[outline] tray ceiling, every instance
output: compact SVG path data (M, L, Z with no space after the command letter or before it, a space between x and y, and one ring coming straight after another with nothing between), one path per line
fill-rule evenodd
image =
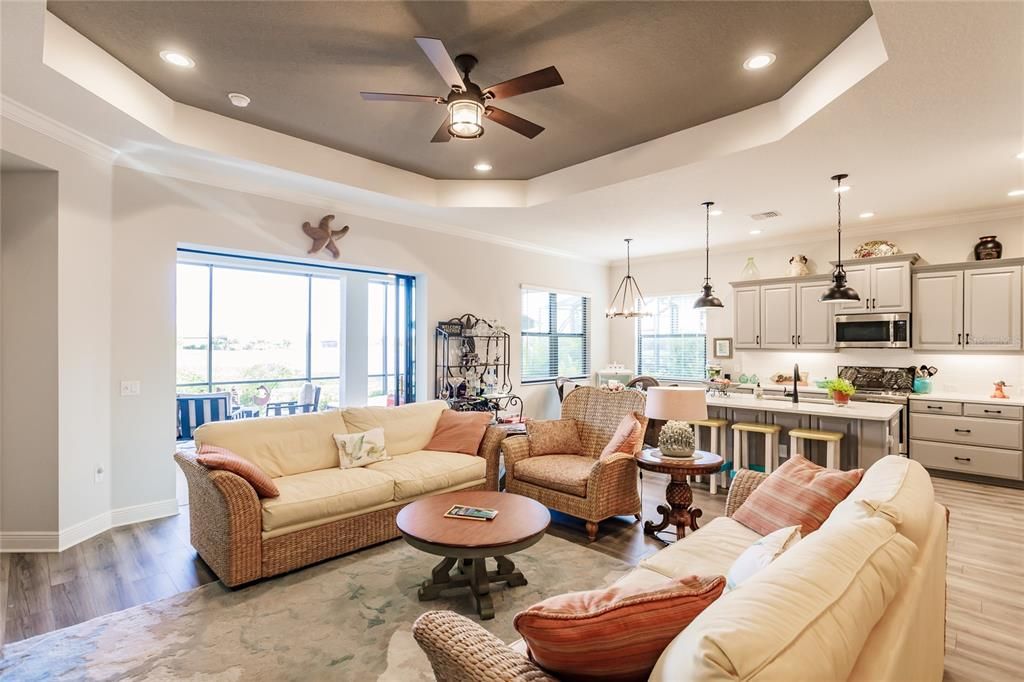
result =
M49 10L176 101L441 180L480 177L471 166L482 159L495 166L490 178L528 179L778 99L871 15L868 2L471 2L161 2L50 1ZM487 85L554 64L567 84L504 101L502 107L547 128L532 141L491 123L482 139L438 144L428 142L446 113L435 104L369 103L359 97L360 90L446 95L445 85L413 40L417 34L441 38L452 53L472 53L480 59L473 81ZM197 61L194 70L175 69L159 60L160 49L181 49ZM778 61L764 71L744 71L743 60L758 52L775 52ZM247 109L234 108L226 99L227 92L243 92L253 100Z

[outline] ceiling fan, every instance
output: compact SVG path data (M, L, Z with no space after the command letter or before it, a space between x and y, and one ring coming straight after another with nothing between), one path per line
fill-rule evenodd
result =
M487 118L531 139L543 131L543 127L504 110L487 104L491 100L503 99L563 84L564 82L556 68L552 66L499 83L484 89L471 81L469 74L478 62L473 55L461 54L452 59L441 40L428 37L414 38L451 90L446 97L372 92L361 92L362 99L370 101L426 102L446 105L448 114L431 140L435 143L448 142L451 138L472 139L484 135L483 118Z

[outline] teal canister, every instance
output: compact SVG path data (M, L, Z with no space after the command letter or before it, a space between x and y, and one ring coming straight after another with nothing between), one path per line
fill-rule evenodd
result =
M915 377L913 384L913 389L914 393L924 394L928 394L932 392L933 384L932 380L930 378L922 377Z

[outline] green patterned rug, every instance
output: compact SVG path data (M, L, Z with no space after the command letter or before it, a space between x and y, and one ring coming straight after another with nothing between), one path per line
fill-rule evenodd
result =
M476 619L471 596L466 589L452 591L449 596L430 602L419 602L415 592L438 558L418 551L397 540L241 589L229 590L217 582L168 598L105 616L4 647L0 668L0 678L20 680L317 680L321 679L398 682L433 679L427 661L411 636L411 623L426 610L448 608ZM507 589L502 585L491 586L497 617L481 624L504 641L518 639L511 622L515 613L548 596L607 585L629 570L628 564L589 548L547 535L537 545L512 557L529 580L529 585Z

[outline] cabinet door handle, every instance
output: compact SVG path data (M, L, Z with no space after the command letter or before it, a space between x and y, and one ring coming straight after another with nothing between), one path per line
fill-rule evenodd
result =
M971 429L964 429L954 428L954 432L961 433L971 433Z
M958 338L957 345L962 345L962 338L963 334L962 333L958 333Z
M797 336L793 335L791 337L791 343L792 345L796 345L796 337Z
M965 338L965 344L969 345L970 341L969 338L970 334L968 333L966 333Z
M989 414L1002 414L1002 410L995 410L983 409L984 413Z
M758 334L756 337L756 344L760 345L760 337Z
M797 345L800 345L801 343L801 335L797 335L796 339Z
M972 458L968 457L964 457L954 456L954 460L964 462L970 462Z
M942 406L926 405L927 409L943 410L944 409Z
M877 307L877 300L876 298L872 298L871 301L871 306L873 309Z

